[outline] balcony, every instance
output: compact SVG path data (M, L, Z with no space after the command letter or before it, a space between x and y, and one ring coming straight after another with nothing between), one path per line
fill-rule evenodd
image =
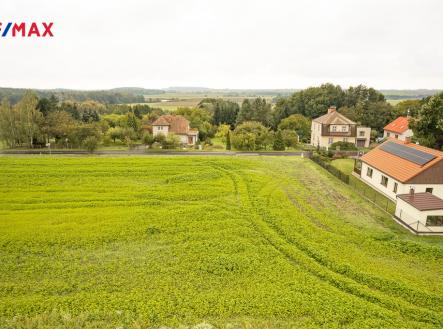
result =
M356 125L348 125L348 131L332 131L331 126L333 125L322 125L322 136L329 136L334 137L332 136L347 137L356 137Z

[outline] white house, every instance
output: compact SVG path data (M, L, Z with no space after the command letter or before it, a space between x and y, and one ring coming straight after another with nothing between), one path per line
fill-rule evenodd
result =
M428 233L433 232L439 232L443 233L443 200L430 193L423 192L421 193L415 193L413 189L411 189L409 194L403 194L397 195L397 200L395 213L395 217L415 231L418 232Z
M401 116L396 119L384 127L384 132L383 137L386 138L392 137L403 141L413 136L413 133L411 129L409 129L409 121L408 117L405 117Z
M371 128L367 127L360 127L354 122L343 115L336 111L336 107L329 107L327 114L312 120L311 127L311 145L328 149L332 143L339 142L339 141L352 143L359 147L369 147L371 131Z
M393 201L397 204L396 216L401 220L407 223L418 222L422 224L419 232L427 232L430 225L426 217L443 215L443 209L436 209L420 208L420 202L431 204L437 203L440 207L439 199L443 204L443 152L411 143L407 140L403 141L390 137L388 140L363 156L361 161L360 179ZM404 195L410 195L412 189L416 198L410 199ZM432 231L440 231L433 226L443 226L442 224L432 226ZM434 218L430 218L430 221L439 222Z
M194 145L198 140L198 130L190 128L189 123L187 119L180 115L163 115L153 122L152 126L153 136L158 136L156 135L162 134L166 136L171 133L175 134L180 140L182 144Z

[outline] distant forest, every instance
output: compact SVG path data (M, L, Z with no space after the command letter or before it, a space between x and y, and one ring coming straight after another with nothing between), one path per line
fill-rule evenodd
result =
M150 89L131 87L124 87L105 90L82 90L60 89L31 89L37 94L39 98L49 98L53 95L61 102L65 101L82 102L90 100L106 104L120 104L143 103L147 102L145 96L154 95L158 95L166 93L189 94L196 94L196 96L209 93L218 94L225 97L233 96L258 97L270 96L277 97L287 97L296 92L301 91L298 89L215 89L199 87L172 87L164 89ZM384 95L387 100L420 99L428 97L436 94L441 90L421 89L415 90L379 90L380 93ZM23 96L28 89L14 88L0 88L0 100L7 98L11 104L16 104Z
M82 102L90 100L106 104L119 104L144 103L145 99L144 95L157 94L165 93L163 90L158 90L138 88L114 88L116 89L102 90L94 90L88 91L84 90L54 89L32 89L37 94L39 98L50 98L53 94L59 101L67 101ZM11 104L16 104L24 95L28 89L10 88L0 88L0 99L7 98Z

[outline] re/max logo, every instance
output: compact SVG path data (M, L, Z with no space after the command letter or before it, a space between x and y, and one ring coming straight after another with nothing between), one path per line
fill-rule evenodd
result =
M52 37L54 36L51 30L53 26L53 22L48 22L50 23L45 22L39 23L34 22L27 24L23 22L19 23L15 23L9 22L4 24L0 21L0 29L1 37L5 37L9 36L16 37Z

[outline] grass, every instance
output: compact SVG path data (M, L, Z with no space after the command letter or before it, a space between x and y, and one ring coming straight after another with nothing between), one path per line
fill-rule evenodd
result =
M354 159L336 159L331 162L332 166L333 166L344 173L349 175L353 172L354 164Z
M269 157L0 157L0 188L0 328L139 328L167 326L185 328L189 326L231 328L438 328L443 326L443 243L440 237L415 237L394 223L392 219L356 194L347 186L311 161L299 158Z

